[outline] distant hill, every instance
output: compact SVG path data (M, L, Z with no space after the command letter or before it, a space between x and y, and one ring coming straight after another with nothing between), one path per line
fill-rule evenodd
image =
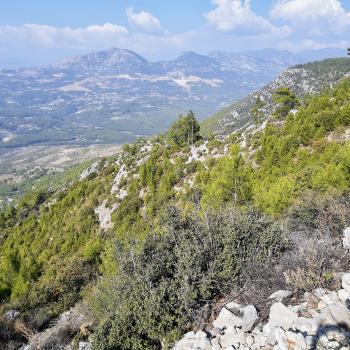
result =
M289 66L308 61L310 54L294 54L287 51L267 50L238 53L220 52L213 52L207 56L191 52L186 52L173 61L150 62L136 53L126 50L113 48L107 50L67 59L47 67L0 70L0 148L22 146L34 144L76 144L83 145L97 143L121 143L131 141L140 136L147 136L164 131L178 115L192 109L202 120L224 106L245 96L269 82ZM325 53L315 51L313 55L324 57Z
M202 129L204 134L208 134L211 131L224 136L246 125L252 124L251 110L258 95L262 98L266 104L264 110L266 118L273 111L274 105L272 101L272 97L273 93L277 88L285 86L290 88L295 92L298 97L303 97L308 94L313 94L322 91L324 88L333 86L336 82L350 74L350 58L336 58L334 59L328 59L321 61L317 61L301 65L297 65L288 69L269 84L259 90L221 110L208 119L203 122Z

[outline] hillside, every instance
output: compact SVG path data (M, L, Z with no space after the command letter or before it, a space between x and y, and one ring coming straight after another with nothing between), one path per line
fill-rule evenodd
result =
M264 111L265 117L271 114L275 105L272 100L273 92L280 87L289 87L298 97L302 97L322 91L323 89L335 85L338 80L343 78L349 74L350 70L350 59L346 58L340 58L338 59L329 59L322 61L316 61L302 65L298 65L288 69L280 75L272 82L261 89L219 111L202 123L202 130L204 134L208 134L211 130L220 135L226 135L239 128L253 124L253 119L251 112L258 96L265 102Z
M283 70L290 66L308 61L306 57L285 51L269 50L241 53L214 52L207 56L188 51L174 60L163 62L150 62L132 51L113 48L108 50L93 53L68 59L46 67L23 68L14 70L0 70L0 148L5 148L43 144L47 145L68 144L81 145L131 142L141 136L153 135L164 131L178 115L192 109L202 118L208 117L223 106L256 90L274 78Z
M59 190L29 193L13 206L0 211L0 278L1 322L0 342L11 349L29 342L33 348L62 349L69 344L73 349L89 347L94 350L135 349L169 349L189 330L203 329L216 318L224 303L239 297L256 306L259 317L265 318L268 306L265 302L274 291L286 289L296 298L317 288L326 288L330 291L340 289L341 275L350 265L349 255L346 250L349 238L343 231L350 225L350 79L346 78L331 88L305 99L295 100L299 110L290 113L288 101L283 99L263 127L250 128L244 135L234 131L226 139L212 137L204 140L200 135L200 126L191 113L178 119L165 134L124 146L121 152L112 157L100 159Z

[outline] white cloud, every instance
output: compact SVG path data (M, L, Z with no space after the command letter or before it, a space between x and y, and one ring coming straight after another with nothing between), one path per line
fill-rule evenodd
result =
M275 19L280 19L295 22L304 22L306 27L313 27L310 31L311 34L316 35L321 35L330 30L337 32L343 31L350 26L350 13L346 12L339 0L278 0L273 7L271 11L271 17Z
M112 46L123 44L128 35L128 30L124 27L109 23L101 25L94 25L83 28L61 27L56 27L47 25L29 24L25 24L21 26L0 26L0 44L7 47L30 48L38 47L43 48L63 48L82 49L94 46L101 47L105 45Z
M215 26L217 30L225 32L234 32L240 34L245 34L250 35L250 34L278 32L283 35L288 35L289 32L287 27L279 28L274 27L268 20L263 17L256 15L252 10L250 4L250 0L212 0L212 3L217 7L212 11L206 14L205 13L206 18Z
M162 30L161 25L159 19L154 16L150 13L145 11L142 11L138 13L134 12L133 6L129 8L127 8L126 12L129 23L142 30L148 32L153 32Z

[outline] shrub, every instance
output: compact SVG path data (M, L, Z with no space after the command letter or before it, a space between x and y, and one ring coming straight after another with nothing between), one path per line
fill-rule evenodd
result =
M162 224L161 233L155 232L149 236L142 249L138 251L136 247L117 244L115 255L119 269L119 273L100 282L91 306L97 319L103 320L98 327L93 344L93 350L112 349L151 349L168 348L190 324L196 322L200 316L200 310L209 301L225 294L244 283L243 272L248 263L258 268L280 255L287 246L278 225L254 212L238 212L229 210L218 213L206 213L204 220L196 215L185 216L178 209L170 208Z

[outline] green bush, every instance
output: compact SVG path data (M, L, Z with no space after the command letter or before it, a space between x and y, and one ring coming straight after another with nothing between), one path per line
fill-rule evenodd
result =
M196 215L186 216L177 209L171 207L162 223L161 232L150 234L142 249L124 246L117 243L115 257L119 271L117 275L103 280L99 285L92 304L96 319L102 321L97 328L93 344L93 350L118 349L151 349L168 348L190 324L196 321L200 310L207 302L225 294L244 283L243 272L248 262L258 268L267 264L282 253L287 248L287 243L281 236L281 231L278 225L253 212L237 212L230 210L219 213L207 213L205 221Z

